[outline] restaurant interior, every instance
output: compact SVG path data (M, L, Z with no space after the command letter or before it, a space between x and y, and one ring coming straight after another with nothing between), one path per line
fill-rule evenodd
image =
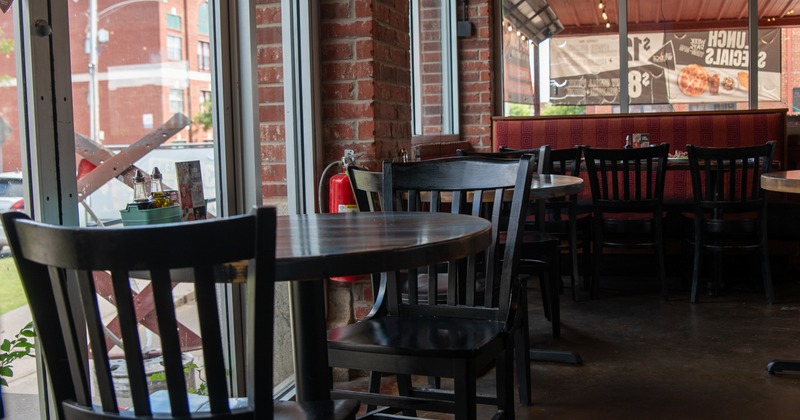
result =
M172 407L174 419L198 410L251 410L253 418L297 418L294 409L326 418L718 418L795 418L800 359L800 79L800 0L185 0L0 0L0 205L5 231L0 233L0 315L0 418L65 418L62 400L125 415ZM91 253L133 273L120 282L111 266L88 267L91 299L76 305L82 276L50 279L54 292L33 282L56 272L44 259L76 258ZM156 272L180 261L188 265L226 264L211 288L192 277ZM112 231L61 242L36 241L48 225ZM172 238L132 249L137 231L159 236L159 226L169 235L187 235L184 247ZM76 343L76 351L48 344L63 334ZM254 280L275 281L274 294L256 290ZM64 373L45 355L63 351ZM165 300L174 324L160 324ZM276 401L256 411L261 392ZM234 242L218 232L225 227L243 238ZM253 382L265 372L273 379L264 388ZM81 324L71 334L65 321Z

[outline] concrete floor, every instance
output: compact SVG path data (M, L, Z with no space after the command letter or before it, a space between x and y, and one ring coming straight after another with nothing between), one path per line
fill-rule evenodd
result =
M660 302L654 281L634 279L604 280L600 298L573 303L567 289L562 296L562 337L556 340L549 336L549 324L541 314L539 291L530 291L531 344L538 348L578 352L585 364L576 366L548 363L532 363L533 403L530 407L518 406L517 419L800 419L800 374L769 375L765 370L766 362L776 358L800 359L800 283L789 278L800 278L788 273L776 273L776 305L766 305L762 292L749 289L746 285L734 282L718 297L703 296L702 303L689 304L689 295L676 281L668 302ZM490 393L494 392L493 374L483 379L479 388ZM478 418L490 418L492 410L482 406ZM443 418L448 416L421 413L424 417ZM348 385L360 386L364 381L358 380Z

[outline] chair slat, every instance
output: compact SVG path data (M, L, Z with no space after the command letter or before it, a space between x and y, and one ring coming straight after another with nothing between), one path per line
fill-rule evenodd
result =
M143 356L142 356L134 305L129 284L130 279L127 271L112 270L111 274L115 300L118 310L118 314L124 347L126 365L135 415L140 416L148 416L152 414L148 395L147 378L145 372Z
M71 304L70 293L67 283L67 270L49 266L49 278L53 289L56 307L58 314L58 320L64 336L64 340L68 343L66 350L70 365L79 366L82 372L88 371L83 353L79 351L81 343L85 342L82 332L77 325L76 320L75 307ZM87 376L80 374L72 374L72 384L75 388L76 400L83 404L91 403L90 389ZM110 405L114 401L114 396L105 395L104 404L106 408L116 409L116 405ZM72 275L80 276L72 271ZM105 372L108 373L107 362Z
M152 279L153 297L159 330L159 335L161 339L165 375L167 382L172 415L177 417L189 415L188 400L186 396L187 388L184 374L182 357L174 304L172 293L172 284L168 270L160 269L151 271Z
M112 374L109 366L108 351L104 332L104 328L96 295L95 279L93 273L83 270L75 272L88 333L90 346L93 358L97 381L97 386L101 399L103 410L107 412L117 412L118 406L116 395L113 391ZM78 402L85 405L91 405L90 399L83 401L79 398Z
M209 402L212 413L224 413L229 412L228 401L228 386L224 366L224 357L217 303L216 285L213 280L213 267L201 265L194 270L195 281L194 283L200 329L203 345L203 354L204 360L208 361L205 373L207 378Z

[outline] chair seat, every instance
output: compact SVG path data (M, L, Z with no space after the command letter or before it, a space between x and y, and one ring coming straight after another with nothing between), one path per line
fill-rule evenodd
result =
M339 327L328 331L328 345L330 350L356 350L360 352L380 353L385 354L433 357L450 356L456 358L470 355L491 345L501 346L508 327L507 323L484 319L445 319L430 317L420 317L419 318L386 316Z

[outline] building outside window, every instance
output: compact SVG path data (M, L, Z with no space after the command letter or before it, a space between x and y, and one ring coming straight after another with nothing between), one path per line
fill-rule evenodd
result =
M172 35L167 35L167 59L174 61L178 61L182 59L182 50L181 37Z
M209 2L205 1L200 3L198 10L198 34L203 35L209 35L209 14L208 3Z
M197 50L198 70L210 70L210 46L209 42L203 41L199 41L197 45Z

